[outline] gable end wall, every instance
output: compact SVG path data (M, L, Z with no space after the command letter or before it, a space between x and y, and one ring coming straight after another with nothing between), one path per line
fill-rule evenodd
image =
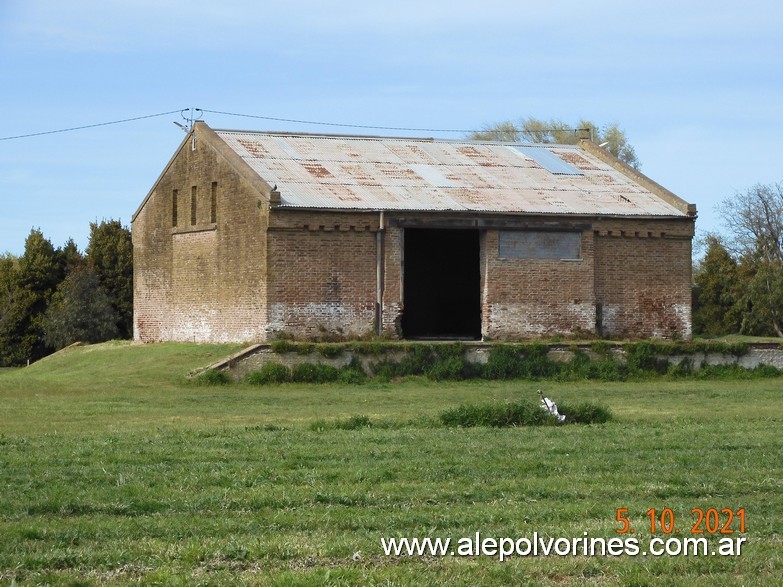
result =
M191 150L190 139L184 143L143 204L132 223L134 250L134 339L143 342L167 341L224 342L265 341L267 336L266 274L266 225L268 221L268 204L265 198L222 157L212 138L197 134L195 151ZM177 225L173 227L172 210L173 190L177 190ZM212 222L212 200L213 182L216 196L216 222ZM195 187L195 223L191 222L191 199Z

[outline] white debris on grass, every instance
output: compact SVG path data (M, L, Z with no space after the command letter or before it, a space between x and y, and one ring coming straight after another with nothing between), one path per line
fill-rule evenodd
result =
M538 390L540 397L540 402L541 408L546 411L554 417L559 424L565 421L565 415L559 414L557 406L553 400L549 398L544 396L542 391Z

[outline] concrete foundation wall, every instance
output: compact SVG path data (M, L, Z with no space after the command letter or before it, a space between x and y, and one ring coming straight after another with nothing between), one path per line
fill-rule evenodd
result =
M305 363L316 363L327 364L339 368L350 364L354 358L358 359L367 373L371 373L372 364L381 361L399 361L406 355L403 349L391 349L381 355L368 355L354 352L347 349L334 358L327 358L316 351L305 353L294 351L279 353L273 351L270 345L262 344L249 348L233 357L210 366L209 368L224 370L234 380L243 380L249 373L259 370L266 364L277 363L290 367ZM659 357L673 365L679 364L684 360L690 361L693 369L697 370L707 365L736 365L750 370L764 364L783 370L783 349L771 347L771 345L757 345L750 348L746 354L739 356L720 353L696 353L685 355L663 355ZM466 361L476 364L485 364L488 360L492 345L484 343L464 343ZM560 362L568 362L575 356L571 346L551 345L547 355L550 360ZM609 350L612 357L620 363L625 362L625 352L620 345ZM592 351L589 346L579 346L580 350L593 360L599 361L603 358Z

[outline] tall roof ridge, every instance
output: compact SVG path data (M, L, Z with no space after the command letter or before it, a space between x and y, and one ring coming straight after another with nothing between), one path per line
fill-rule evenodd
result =
M253 130L231 129L220 129L216 128L212 131L217 133L254 135L327 139L383 140L398 141L409 141L433 143L450 143L457 144L462 143L511 146L520 145L544 148L554 148L579 149L579 145L574 143L541 143L522 141L496 141L483 139L434 137L382 135L343 133L324 133L297 131Z

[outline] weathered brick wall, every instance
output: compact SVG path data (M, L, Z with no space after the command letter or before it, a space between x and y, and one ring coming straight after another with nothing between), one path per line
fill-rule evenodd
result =
M274 212L268 236L269 262L268 266L269 332L273 335L284 333L298 338L355 337L369 334L374 331L377 271L376 254L376 233L379 221L377 216L278 210Z
M502 259L498 255L498 230L488 230L484 239L482 255L482 329L484 336L494 340L565 334L592 333L595 327L595 300L593 287L594 279L592 231L583 231L581 237L581 260Z
M384 235L384 280L382 333L388 337L398 337L401 331L402 301L402 254L402 246L401 229L397 227L388 227Z
M170 319L165 311L169 306L169 299L171 292L171 244L170 227L171 217L164 207L155 205L162 197L153 192L148 201L149 206L136 216L132 224L132 235L134 254L133 270L134 274L134 312L133 316L134 328L134 340L146 342L169 340Z
M133 220L134 264L134 339L145 342L168 340L207 342L266 341L266 286L264 275L266 260L266 226L268 215L266 201L221 155L208 140L197 137L195 152L188 140L176 154ZM173 191L177 189L177 219L174 227L172 212ZM195 195L195 216L190 205ZM216 204L213 217L213 190Z
M498 255L498 229L483 230L481 244L482 334L491 339L511 339L537 336L595 334L597 325L605 336L628 337L690 338L690 243L693 221L617 220L595 220L581 235L580 260L503 259ZM375 332L376 232L379 222L378 215L353 213L273 211L269 241L270 265L270 332L284 332L301 338L322 337L327 333L343 336L355 336ZM383 333L392 337L400 335L400 319L404 304L402 297L402 228L392 221L394 214L388 215L384 235ZM445 217L422 213L423 223Z
M691 339L691 240L693 232L693 221L604 221L594 224L595 246L596 300L599 305L601 334L608 337L654 337L666 339Z

